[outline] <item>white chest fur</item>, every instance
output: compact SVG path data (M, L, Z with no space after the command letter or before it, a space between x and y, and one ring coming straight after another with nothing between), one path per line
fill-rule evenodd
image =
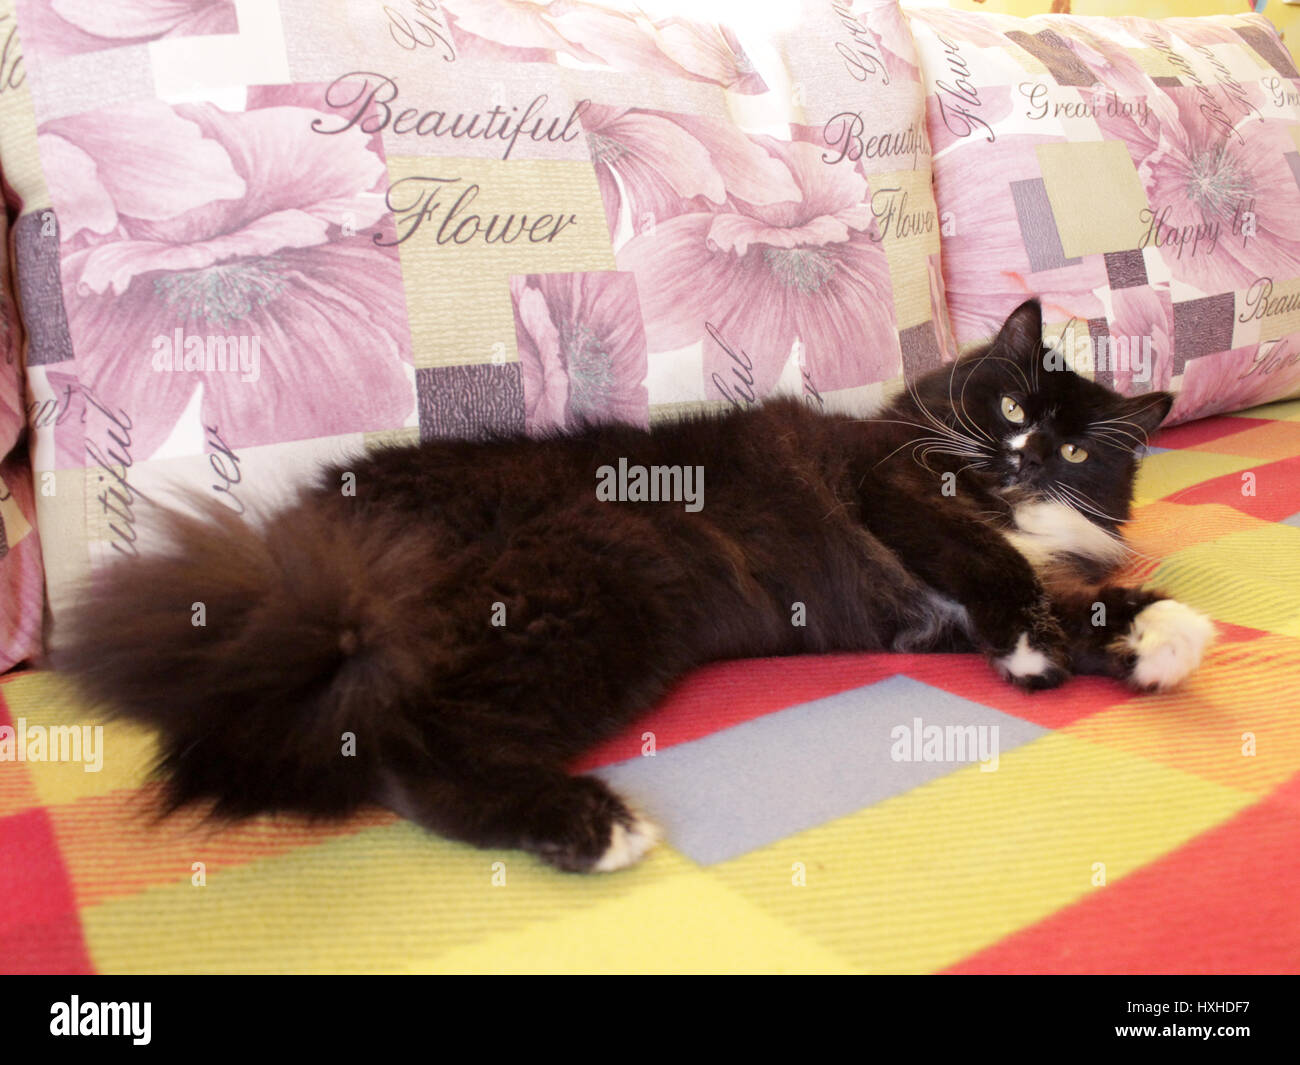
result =
M1073 555L1112 564L1122 561L1127 553L1121 541L1090 521L1075 509L1057 502L1039 501L1018 505L1014 511L1015 528L1005 535L1035 568L1047 565L1055 558Z

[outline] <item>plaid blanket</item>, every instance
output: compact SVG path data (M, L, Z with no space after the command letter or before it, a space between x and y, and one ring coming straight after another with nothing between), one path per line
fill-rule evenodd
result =
M187 813L158 825L149 816L151 739L129 726L105 726L97 745L88 713L55 675L27 672L0 682L0 719L27 743L59 741L81 761L0 760L0 972L617 971L1300 972L1300 500L1300 401L1179 426L1160 434L1142 467L1131 540L1139 553L1129 578L1154 583L1215 617L1221 640L1185 689L1141 697L1108 680L1078 677L1058 691L1028 696L1002 683L974 656L845 655L723 663L688 676L651 715L574 767L603 774L665 826L669 840L640 867L610 876L566 877L514 852L491 853L439 840L380 811L332 827L266 819L223 830Z

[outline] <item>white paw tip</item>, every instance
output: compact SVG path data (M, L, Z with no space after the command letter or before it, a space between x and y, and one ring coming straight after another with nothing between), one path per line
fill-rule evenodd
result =
M996 659L996 665L1004 674L1017 678L1021 678L1041 676L1049 670L1052 661L1043 653L1030 647L1028 633L1022 633L1013 652Z
M1199 666L1204 652L1217 635L1212 620L1182 603L1172 600L1159 600L1139 612L1125 641L1126 646L1137 656L1131 679L1136 686L1145 690L1167 690L1177 685Z
M610 843L603 855L593 867L595 872L611 872L628 867L640 861L661 839L661 831L657 825L635 812L631 827L615 822Z

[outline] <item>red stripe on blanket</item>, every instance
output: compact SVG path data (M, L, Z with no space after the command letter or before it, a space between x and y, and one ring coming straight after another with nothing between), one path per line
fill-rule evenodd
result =
M1230 435L1269 424L1271 420L1266 419L1219 416L1203 419L1160 430L1151 440L1151 446L1174 449L1195 448L1200 445Z
M641 755L644 732L653 732L656 750L698 739L718 731L779 710L880 681L903 671L912 655L828 655L744 660L713 664L692 673L672 687L656 710L582 757L570 767L577 773Z
M1255 466L1193 485L1166 497L1168 501L1186 505L1212 503L1224 504L1266 522L1279 522L1300 511L1300 455L1274 462L1262 461Z
M1214 973L1294 973L1300 970L1300 908L1296 904L1293 886L1300 882L1300 773L1271 796L1146 867L961 962L948 971L954 973L1191 974Z
M85 944L71 886L49 818L44 810L32 809L0 819L0 951L0 972L11 974L22 973L77 974L94 972Z

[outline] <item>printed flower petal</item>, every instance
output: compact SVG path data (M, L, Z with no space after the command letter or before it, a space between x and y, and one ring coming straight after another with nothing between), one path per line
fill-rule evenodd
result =
M204 420L221 425L224 438L233 446L257 446L281 441L377 430L402 425L415 406L414 387L402 362L409 362L409 340L406 335L406 307L398 278L375 269L375 259L361 241L281 253L285 289L281 298L254 307L238 331L261 337L259 380L246 383L233 373L217 380L220 387L204 387Z
M568 394L568 382L560 356L560 337L544 296L528 277L512 277L511 288L515 311L516 329L525 398L525 426L530 433L564 426Z
M99 0L49 0L50 6L61 18L87 32L101 37L130 39L162 36L206 14L217 12L228 16L231 31L235 28L233 5L227 0L115 0L111 5Z
M531 432L598 421L613 420L643 426L648 425L647 352L634 279L625 273L600 271L536 275L511 278L517 335L523 368L527 428Z
M40 134L37 139L44 166L51 202L57 205L59 226L64 238L69 239L86 229L102 235L111 232L117 225L118 217L110 194L99 179L96 164L92 157L72 143L57 134Z
M690 74L701 80L711 82L732 90L751 94L766 91L766 87L734 37L723 27L713 23L697 22L682 18L671 18L655 23L657 42L663 53Z
M600 134L617 142L625 152L634 156L660 173L676 195L685 200L700 195L720 205L726 198L727 192L722 175L714 165L708 147L671 119L649 112L624 112L611 124L600 129Z
M127 195L133 214L125 213L116 186L117 224L109 233L62 234L64 299L81 381L136 417L134 457L147 458L170 434L196 389L202 388L202 415L221 425L223 437L233 447L392 428L410 417L415 401L404 292L397 250L377 247L361 229L382 217L385 168L374 139L364 135L336 137L326 149L310 128L312 108L274 104L231 115L208 104L160 105L158 126L170 127L196 150L221 163L237 194L220 200L195 196L166 205L174 212L144 209ZM126 165L122 144L133 140L152 146L155 140L138 136L139 112L114 108L52 124L99 168L119 179L153 165L153 183L203 186L188 162L171 149L141 151ZM182 346L194 339L217 354L232 345L259 363L239 370L199 369L159 372L151 361L154 343L171 344L179 329ZM132 135L119 140L102 133L124 124Z
M126 0L108 5L101 0L23 0L18 11L24 50L33 56L61 58L151 41L170 36L235 33L238 27L234 0Z
M832 216L822 216L815 218L807 225L795 227L781 227L766 225L758 220L734 213L717 214L706 238L710 246L720 251L732 251L739 255L745 254L751 244L764 244L776 247L791 248L806 244L838 243L849 239L850 230L842 221Z
M141 101L47 121L39 128L42 135L55 134L78 148L94 161L98 179L111 198L118 213L140 219L157 221L174 218L184 212L218 201L237 200L245 195L248 187L232 165L231 158L221 144L204 137L200 127L160 101ZM64 187L81 183L75 171L67 176ZM43 160L47 170L58 169L61 159Z
M782 143L768 138L752 139L729 122L697 116L677 115L673 119L705 146L713 163L731 196L753 206L788 203L801 200L803 195L800 183L792 173L785 156L779 151L773 152L769 146Z

